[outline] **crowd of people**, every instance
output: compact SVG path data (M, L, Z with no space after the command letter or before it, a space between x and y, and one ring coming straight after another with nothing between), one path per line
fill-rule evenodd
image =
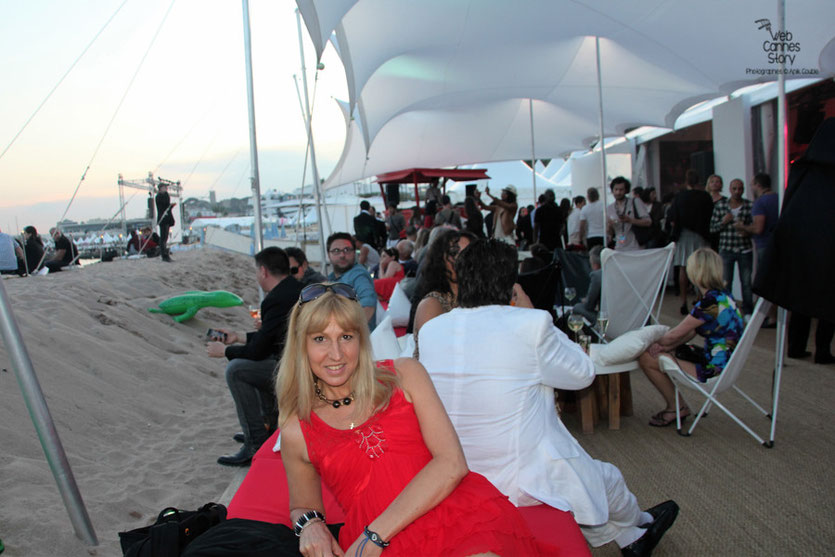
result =
M36 228L30 225L25 227L19 238L0 231L0 274L15 274L21 276L58 272L70 265L78 264L79 251L77 247L71 238L63 234L60 228L54 227L48 231L53 241L53 247L47 247Z

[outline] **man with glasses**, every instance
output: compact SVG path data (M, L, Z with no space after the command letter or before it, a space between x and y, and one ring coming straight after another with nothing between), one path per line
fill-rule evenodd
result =
M266 295L260 306L261 312L260 324L256 323L256 332L240 333L224 329L215 329L219 341L208 342L207 350L209 357L229 359L225 374L243 432L232 437L243 444L238 453L219 457L217 463L228 466L248 466L253 455L276 427L278 412L274 387L274 373L284 345L286 328L290 313L298 301L302 286L290 273L289 259L283 249L268 246L255 256L256 280Z
M354 239L350 234L343 232L337 232L328 237L326 245L330 262L333 267L333 272L329 274L328 280L347 284L353 288L368 320L369 329L373 331L376 325L376 317L377 297L372 279L366 268L356 262L356 244Z

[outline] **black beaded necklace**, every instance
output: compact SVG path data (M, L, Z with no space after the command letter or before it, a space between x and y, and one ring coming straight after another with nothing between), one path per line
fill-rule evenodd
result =
M314 383L315 392L318 398L323 401L331 405L335 408L339 408L341 406L349 406L354 399L354 394L352 391L347 397L340 399L329 399L325 397L320 388L318 384L318 379Z

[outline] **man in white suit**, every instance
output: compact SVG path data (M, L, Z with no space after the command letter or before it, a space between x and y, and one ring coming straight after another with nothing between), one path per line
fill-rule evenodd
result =
M554 388L577 390L588 386L594 379L594 366L586 354L553 325L550 314L535 308L516 282L517 254L513 247L494 240L478 240L463 250L455 264L459 289L458 307L427 322L420 331L420 360L430 374L461 441L470 469L484 475L518 507L542 503L573 514L589 544L597 547L615 540L624 555L649 555L676 517L679 507L671 500L642 512L616 466L591 458L562 424L554 406ZM513 297L516 307L509 305Z

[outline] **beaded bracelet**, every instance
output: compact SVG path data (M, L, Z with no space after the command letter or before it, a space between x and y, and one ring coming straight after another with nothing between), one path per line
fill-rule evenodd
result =
M364 529L364 534L370 541L376 545L381 548L385 548L389 546L391 542L384 541L378 533L369 530L368 525Z
M326 522L325 517L322 513L316 510L310 510L301 515L296 522L294 528L295 535L300 538L303 528L309 524L312 520L317 519L321 520L322 522Z

